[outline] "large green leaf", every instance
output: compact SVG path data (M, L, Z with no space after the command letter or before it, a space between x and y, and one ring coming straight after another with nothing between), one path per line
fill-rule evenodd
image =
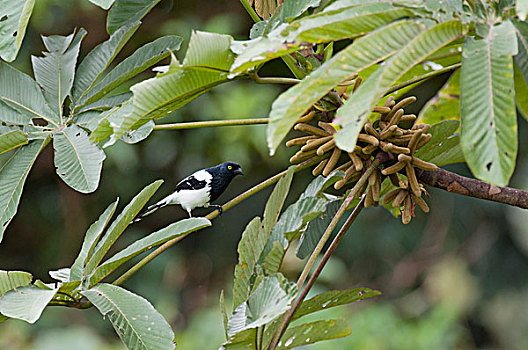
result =
M95 306L103 316L108 317L116 332L128 349L141 350L161 350L174 349L175 346L173 342L174 334L170 326L160 313L156 311L152 304L145 299L122 288L117 286L106 284L99 284L89 290L82 292Z
M93 128L92 125L87 125L93 130L90 136L90 140L95 143L99 143L106 139L114 134L114 132L118 132L125 116L129 114L132 110L133 105L131 99L118 107L113 108L100 114L98 118L93 120L93 121L98 123ZM117 140L115 136L104 146L113 144Z
M162 180L158 180L144 188L139 194L135 196L112 223L110 227L107 229L106 233L94 249L94 253L89 259L83 272L83 276L88 277L91 275L111 247L148 201L163 182Z
M303 316L316 312L329 309L330 308L355 302L368 299L382 294L381 292L367 288L355 288L357 289L346 290L338 291L340 290L335 290L324 292L318 295L304 301L291 318L295 320Z
M268 145L272 154L298 118L313 104L323 97L340 82L352 76L356 73L388 57L396 52L410 40L420 33L422 29L419 22L408 20L393 23L356 40L346 48L338 53L334 57L311 74L300 83L280 95L273 103L267 131ZM376 50L371 49L376 46Z
M438 123L444 120L453 119L460 120L460 113L459 109L460 105L460 70L457 70L433 98L427 102L418 115L417 123L434 124Z
M459 21L449 21L429 28L423 23L422 32L409 42L396 54L367 79L337 112L336 121L343 127L338 132L335 138L338 147L347 151L353 151L359 131L375 105L391 85L415 65L442 47L455 40L463 34L463 27Z
M464 162L464 156L461 148L459 135L454 133L458 130L460 123L458 120L445 120L432 126L429 132L432 136L431 140L428 143L418 150L415 155L422 160L434 163L438 166L442 166L450 164Z
M516 3L516 11L520 19L524 21L526 20L528 12L528 1L526 0L517 0Z
M0 241L2 240L4 231L16 213L18 205L22 192L25 181L32 166L36 158L47 143L47 140L36 140L23 147L18 148L12 156L3 166L0 170Z
M345 319L332 319L330 320L320 320L303 324L288 328L282 337L278 344L277 349L290 349L325 340L329 340L349 336L352 330Z
M0 270L0 296L4 295L7 291L15 289L22 286L25 286L31 283L32 277L30 273L22 271L10 271Z
M47 305L52 299L59 288L51 289L44 289L31 284L27 286L19 287L13 290L7 291L0 299L0 313L8 317L24 320L29 323L33 323L37 321Z
M41 118L56 126L60 124L59 117L50 109L38 84L29 76L12 67L6 63L0 61L0 120L7 123L24 125L30 123L32 118Z
M127 101L132 99L133 94L130 92L120 94L111 96L103 98L93 103L87 105L81 108L76 112L76 115L73 119L77 122L80 114L87 111L94 111L92 110L103 111L108 110L114 107L122 104Z
M116 0L109 12L107 19L107 32L110 34L114 33L119 27L127 26L131 23L141 20L160 0Z
M469 38L464 42L461 78L461 145L467 163L474 175L478 178L496 185L504 186L508 183L515 166L515 161L517 153L517 128L514 96L512 55L517 52L517 42L513 25L508 21L496 26L491 27L487 37L481 40Z
M95 191L98 187L103 161L106 157L103 151L97 146L90 142L87 132L75 125L71 125L64 129L53 133L54 138L53 146L55 151L55 165L59 176L70 186L76 190L83 193L89 193Z
M227 71L233 61L233 54L229 49L232 38L228 35L200 32L193 32L183 66L173 56L171 65L167 73L160 74L154 78L146 80L131 87L134 94L133 101L133 110L131 114L125 117L117 135L119 138L128 128L136 129L150 120L166 116L215 86L228 81Z
M119 200L116 200L114 203L110 204L100 216L97 221L92 224L86 233L81 249L76 259L71 268L70 275L70 280L80 280L82 277L83 270L103 232L104 228L107 226L117 207Z
M332 41L360 36L400 18L407 16L411 13L407 9L393 7L390 3L384 3L380 2L336 10L317 14L301 18L288 25L282 24L275 29L267 36L246 43L240 42L234 43L234 48L239 55L231 68L232 72L243 72L255 66L289 53L311 43L320 43L324 41Z
M255 328L272 321L283 313L287 311L296 294L296 288L292 285L285 286L287 288L282 287L279 279L276 274L271 276L266 276L251 294L247 302L240 304L235 310L228 323L228 335L231 337L238 333L248 329Z
M259 217L255 217L246 227L239 242L238 246L239 262L235 267L233 293L233 309L248 299L249 293L251 288L250 283L250 279L253 274L255 266L265 246L267 237L264 234L261 222Z
M7 132L0 135L0 154L2 154L19 147L28 143L28 139L24 133L20 130L14 130Z
M528 82L528 23L523 21L514 21L513 23L517 38L518 53L514 57L515 60L526 81Z
M283 177L279 181L275 187L266 204L263 217L262 223L265 235L268 236L270 235L271 231L278 219L283 206L289 191L292 179L295 171L295 167L291 166Z
M4 60L10 62L15 59L22 43L26 30L35 2L35 0L1 0L0 3L1 12L0 25L0 57Z
M109 66L123 47L140 26L140 22L134 22L124 27L120 28L112 34L108 40L100 44L87 54L78 67L75 75L75 79L73 87L73 102L78 101L84 94L88 92L97 80L101 77L103 73Z
M89 284L94 285L112 272L126 262L151 248L164 243L174 238L184 236L203 228L211 225L211 222L205 218L190 218L176 222L137 241L128 246L104 262L90 275Z
M138 74L153 65L167 57L171 51L177 51L181 45L182 38L177 36L162 37L139 48L135 52L120 63L105 76L94 84L91 88L77 103L76 109L95 102L107 95L120 85Z
M518 109L523 117L528 121L528 82L524 78L524 77L520 71L516 63L514 66L514 76L515 98L516 104Z
M68 36L56 36L43 37L44 44L49 52L43 52L44 57L31 56L32 64L36 80L44 90L44 93L47 101L57 115L61 117L60 123L62 126L62 109L64 101L71 91L73 85L76 64L81 42L87 32L82 27L76 35L72 34Z

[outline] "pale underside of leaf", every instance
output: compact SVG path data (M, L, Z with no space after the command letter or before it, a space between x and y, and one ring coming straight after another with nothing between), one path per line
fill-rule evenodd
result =
M22 43L26 30L35 2L35 0L3 0L1 5L2 9L0 16L2 17L2 21L0 21L0 57L7 62L13 61L16 57Z

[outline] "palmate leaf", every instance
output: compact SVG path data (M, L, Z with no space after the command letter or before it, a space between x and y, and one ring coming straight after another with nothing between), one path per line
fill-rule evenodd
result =
M410 40L420 33L422 29L418 21L403 20L386 26L359 39L340 52L298 84L279 96L274 102L270 114L270 122L267 129L268 146L272 155L297 119L313 104L323 97L340 82L376 63L389 57L396 52Z
M234 43L234 48L239 55L231 68L231 72L243 72L255 66L287 54L300 48L303 43L317 43L357 37L398 19L410 15L408 10L401 8L395 8L389 3L375 3L341 9L336 11L326 12L302 18L295 21L288 25L284 24L277 27L267 36L245 43L238 42Z
M129 24L140 20L161 0L116 0L109 12L107 19L107 32L110 34L114 33L118 28L129 25Z
M31 59L35 77L36 80L44 90L44 94L48 103L58 116L62 116L62 106L66 97L70 94L74 78L76 64L81 42L87 32L82 27L74 37L73 33L68 36L60 36L56 35L42 38L46 47L49 52L43 52L43 57L32 56ZM60 121L62 126L62 119Z
M171 51L177 51L181 45L182 38L177 36L165 36L146 44L138 49L131 55L121 62L105 76L94 84L89 90L76 104L76 110L93 103L105 97L120 85L143 71L153 65L167 57Z
M6 292L0 299L0 313L8 317L23 320L29 323L34 323L39 319L44 309L54 296L59 288L52 289L50 288L43 288L42 284L39 284L39 286L31 285L20 287Z
M413 39L396 54L367 79L337 112L336 121L343 127L338 132L335 138L338 147L347 151L353 151L359 131L372 110L387 89L402 76L415 65L442 47L455 40L463 34L463 27L459 21L450 21L428 28L424 23L422 32Z
M41 118L58 127L60 123L59 118L49 107L39 86L30 76L12 67L6 63L0 61L0 80L2 83L0 86L0 120L10 124L26 125L31 123L31 118Z
M106 157L103 151L97 146L90 142L87 132L75 125L71 125L60 131L53 132L53 145L55 153L55 164L58 174L64 182L77 191L84 193L89 193L95 191L98 187L103 161Z
M0 4L1 9L0 16L0 57L9 63L15 59L22 43L26 30L35 2L35 0L2 0Z
M442 166L450 164L464 162L464 155L460 146L460 139L459 135L454 133L459 129L460 123L458 120L445 120L432 126L429 132L433 136L429 142L416 152L416 156L420 159L436 164L438 166Z
M515 30L511 22L507 21L497 26L491 27L487 37L481 40L469 38L464 42L461 78L461 145L468 165L474 175L478 178L496 185L504 186L508 183L515 166L515 161L517 153L517 128L513 84L513 67L512 56L517 50L517 41L515 37Z
M136 241L101 264L89 277L89 284L94 285L126 262L144 252L156 246L175 238L184 236L203 228L211 225L211 222L205 218L189 218L174 223L141 239Z
M75 74L75 78L73 88L73 100L75 104L83 95L87 93L97 80L98 80L113 61L117 55L140 26L140 22L135 22L120 28L110 36L108 40L100 44L87 54L85 58L80 63Z
M89 277L97 267L108 251L123 232L149 200L163 182L162 180L158 180L144 188L140 193L135 196L112 223L102 238L93 250L93 254L87 262L83 272L83 277Z
M120 137L129 129L136 129L153 119L161 118L171 113L217 85L228 81L227 72L233 61L233 54L229 49L232 38L228 35L200 32L193 32L183 66L180 65L174 56L168 72L159 75L154 78L146 80L131 87L133 94L133 111L125 117L121 126L116 132L116 137Z
M320 320L299 325L288 328L285 332L278 344L277 349L290 349L317 342L345 337L351 334L352 330L345 319L332 319L330 320Z
M36 158L48 142L48 139L44 140L36 140L22 147L18 148L12 156L3 166L0 170L0 243L3 237L3 233L16 213L19 202L25 181Z
M14 130L1 134L0 135L0 154L2 154L19 147L28 143L28 139L25 134L25 133L20 130Z
M173 342L174 334L170 326L160 313L156 311L152 305L145 299L120 287L107 284L98 284L98 285L81 293L92 302L102 315L108 317L116 332L128 349L149 350L161 350L174 349L175 346Z
M81 249L74 263L71 267L70 278L71 281L82 279L82 273L90 257L106 226L107 226L117 207L119 200L116 200L114 203L110 204L100 216L97 221L92 224L86 233Z

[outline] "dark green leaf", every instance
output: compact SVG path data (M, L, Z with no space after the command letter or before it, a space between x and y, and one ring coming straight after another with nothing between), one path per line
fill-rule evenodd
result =
M460 142L458 133L454 134L459 127L460 123L458 120L445 120L432 126L429 132L433 136L429 142L416 152L416 156L421 159L435 164L438 166L442 166L450 164L464 162L464 157L459 142Z
M160 0L116 0L109 12L107 19L107 33L112 34L119 28L141 20Z
M345 319L336 319L334 320L320 320L303 324L288 328L282 337L278 345L277 349L290 349L325 340L329 340L349 336L352 330Z
M0 135L0 154L2 154L19 147L28 143L28 139L24 133L20 130L14 130Z

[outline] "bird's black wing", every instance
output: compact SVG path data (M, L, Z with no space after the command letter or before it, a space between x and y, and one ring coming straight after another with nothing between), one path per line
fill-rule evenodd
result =
M198 180L193 176L191 175L176 185L175 191L186 190L196 190L204 188L206 185L206 181L204 180Z

